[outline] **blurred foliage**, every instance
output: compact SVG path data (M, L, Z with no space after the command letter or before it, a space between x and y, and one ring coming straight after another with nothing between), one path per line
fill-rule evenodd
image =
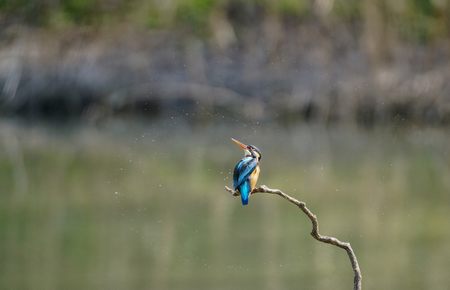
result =
M179 3L176 9L177 20L181 23L191 26L195 31L202 31L208 24L208 18L212 11L216 1L214 0L187 0L183 1L178 1Z
M403 13L396 13L395 17L398 17L397 23L401 30L403 36L421 41L423 42L434 36L438 36L448 32L448 27L444 27L449 24L448 19L450 5L448 2L445 5L441 4L449 1L416 0L413 1L408 1L405 6Z
M311 12L310 1L304 0L282 0L278 1L267 1L272 6L274 12L283 16L291 18L295 18L299 19L307 16Z
M33 0L0 0L0 21L7 24L21 24L35 26L51 27L70 23L77 25L108 25L121 22L126 18L126 22L151 28L164 27L182 27L189 28L193 31L202 33L208 30L216 10L220 9L229 17L229 21L233 22L246 17L255 21L255 25L264 19L265 15L272 14L284 18L300 21L307 17L316 17L317 12L321 14L321 19L336 19L341 21L358 20L363 22L367 16L364 12L365 1L348 0L328 0L320 1L298 0L252 0L248 1L236 0L176 0L167 2L158 0L133 0L129 1L121 0L114 1L108 0L63 0L57 1L45 0L41 1ZM450 10L450 4L448 0L406 0L396 1L376 0L376 5L383 9L389 24L393 25L400 36L410 39L422 41L449 34L450 24L448 17Z
M338 0L334 1L333 9L333 13L338 17L340 17L346 19L350 19L359 18L362 9L361 6L361 2L363 1L353 0Z
M63 13L68 16L66 17L76 23L88 23L92 22L97 14L102 13L97 5L97 1L83 0L65 0L61 2Z

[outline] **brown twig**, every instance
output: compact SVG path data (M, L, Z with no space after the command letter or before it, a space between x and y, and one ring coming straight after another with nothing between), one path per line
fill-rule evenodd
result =
M299 207L308 217L311 221L312 225L312 229L311 234L313 238L321 242L333 245L343 249L346 251L349 257L354 274L354 290L361 290L361 283L362 277L360 268L355 254L349 242L343 242L336 238L322 235L319 232L319 224L316 216L307 208L305 203L294 198L285 193L278 189L271 189L264 185L252 190L252 194L257 193L264 193L275 194L280 196ZM226 186L225 189L229 192L234 196L240 196L239 192L236 191Z

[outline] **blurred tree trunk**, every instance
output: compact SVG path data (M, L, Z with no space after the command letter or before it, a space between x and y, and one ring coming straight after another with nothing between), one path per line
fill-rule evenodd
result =
M388 54L389 50L388 43L387 23L386 6L384 0L363 0L363 14L364 28L362 40L363 40L363 45L369 58L370 63L373 69L376 69L383 65L388 59Z

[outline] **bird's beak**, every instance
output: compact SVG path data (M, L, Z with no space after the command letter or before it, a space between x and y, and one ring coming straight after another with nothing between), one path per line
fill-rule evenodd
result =
M230 139L237 144L241 149L246 150L248 146L245 144L233 138Z

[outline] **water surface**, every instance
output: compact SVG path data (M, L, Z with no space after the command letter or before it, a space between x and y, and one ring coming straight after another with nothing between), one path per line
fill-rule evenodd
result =
M212 126L194 129L174 121L163 124L134 124L118 122L96 127L86 126L63 127L27 126L1 122L0 130L0 289L337 289L351 289L353 280L350 264L344 251L318 242L310 238L310 223L294 206L275 196L258 195L251 197L249 207L241 207L239 198L233 198L222 189L231 183L231 170L242 154L228 139L234 137L258 146L263 153L260 183L283 190L306 203L318 215L322 233L350 241L359 259L363 274L364 289L448 289L450 262L450 136L445 129L402 129L382 128L367 131L351 127L300 126L288 129L268 127L257 124Z

